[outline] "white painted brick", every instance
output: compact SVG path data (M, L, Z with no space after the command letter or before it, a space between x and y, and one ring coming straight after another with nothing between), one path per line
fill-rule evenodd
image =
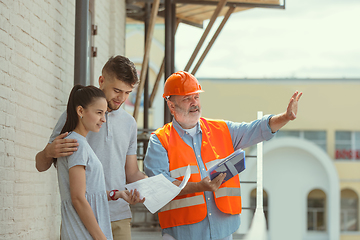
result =
M13 0L3 0L1 1L3 5L5 5L6 8L11 9L13 8L14 2Z
M0 42L0 52L4 54L5 53L6 55L6 49L7 47L4 43ZM4 57L5 59L5 56Z
M0 30L0 43L1 41L4 45L8 45L9 43L9 34L5 31L1 29Z
M0 58L0 70L6 73L9 73L9 64L7 60L5 58L1 57Z
M38 11L37 5L32 1L22 1L22 6L20 6L27 9L22 9L21 11L25 16L24 12L26 11L28 14L29 15L37 13Z
M11 25L9 21L10 20L5 17L1 15L0 16L0 30L4 31L8 33L10 32Z
M6 219L6 211L10 211L7 209L3 209L1 210L0 211L1 220L0 223L0 236L7 236L7 238L2 238L5 239L11 239L11 236L9 235L13 235L14 229L14 224L10 224L4 223Z
M33 123L29 122L25 117L24 120L21 120L20 130L25 131L33 129Z
M1 181L8 181L10 182L15 180L15 177L14 170L8 170L4 172L2 178L1 176Z
M59 116L64 110L68 95L73 83L74 61L74 42L75 0L53 0L40 1L30 0L0 0L0 132L0 176L2 181L0 185L0 210L7 209L5 214L0 213L0 239L6 227L6 239L58 239L60 220L60 204L55 168L39 175L34 166L34 156L46 145L49 136ZM110 34L108 13L112 7L109 0L105 0L98 4L99 11L95 21L102 30L103 36L95 36L102 54L95 60L98 73L109 56L109 40ZM113 36L122 38L124 29L117 29ZM16 203L12 200L14 192L21 196ZM115 9L121 14L121 4L117 3ZM115 52L120 51L120 44L114 48ZM48 194L56 189L56 193ZM118 15L116 20L122 19ZM13 219L17 220L15 225Z
M36 31L34 34L34 29L40 30L40 28L43 23L39 17L33 14L29 15L30 20L29 21L31 25L30 33L32 37L38 40L40 39L38 39L39 33L38 35ZM47 32L42 33L44 34Z
M2 85L8 87L9 75L5 72L0 70L0 86ZM3 107L1 103L1 101L0 102L0 109L4 109L1 107ZM2 94L0 94L0 100L1 100Z
M0 150L0 173L1 173L3 168L5 165L5 156L4 152L1 152ZM0 140L0 149L2 146L3 143L4 145L4 141L2 140ZM1 195L1 189L0 191L0 197Z
M22 145L22 146L26 146L27 144L28 139L26 139L26 135L25 132L21 131L17 131L16 133L16 137L15 139L16 143ZM17 153L16 156L20 157L24 157L22 151L19 152L21 153ZM20 151L20 148L19 149Z
M16 104L10 101L7 101L6 108L5 106L5 111L9 114L16 115L16 108L17 108ZM13 96L12 92L10 90L10 96ZM14 99L13 97L12 99Z
M10 17L10 13L9 9L5 6L1 4L0 7L1 5L0 10L0 15L7 19L11 18Z
M41 71L40 72L40 67L42 56L37 53L36 51L32 51L30 54L31 58L33 57L37 59L34 61L29 62L29 73L37 77L38 81L39 80ZM36 57L37 55L38 57L38 58Z
M54 29L54 20L51 15L49 15L50 13L49 12L45 12L43 15L43 18L46 25L49 29L54 30L53 27Z
M16 52L15 51L12 57L12 63L15 65L12 65L13 67L10 66L10 75L11 75L19 79L21 79L21 74L20 74L22 70L28 71L28 62L20 53Z
M4 71L0 71L0 85L5 85L6 87L7 81L6 77L8 76ZM1 109L1 105L0 103L0 107Z
M13 40L10 36L9 38L9 44L8 44L6 49L5 47L5 58L8 62L10 60L12 55L14 51L15 50L11 49L10 45L13 41Z
M12 115L8 115L7 113L6 118L5 122L6 120L5 125L5 126L10 127L15 127L16 117Z
M15 48L16 52L17 52L22 56L23 56L29 60L30 58L30 50L29 45L26 45L22 43L17 41L15 44ZM26 62L28 62L27 60Z
M11 31L8 32L9 36L8 41L8 46L9 48L14 49L15 45L15 40L14 36L11 35ZM9 59L8 57L7 59Z
M1 139L0 142L0 154L5 152L5 144L3 139ZM2 130L2 126L0 126L0 133ZM2 166L0 163L0 168ZM1 135L2 137L2 134Z
M9 101L10 93L11 89L10 88L3 85L0 85L0 96L3 100L2 101L2 106L1 110L5 110L6 105Z
M28 21L29 19L30 12L29 8L24 4L27 2L32 2L30 1L24 1L20 3L19 6L19 13L22 17Z
M24 17L19 14L11 14L10 16L10 20L11 24L18 27L19 29L28 33L30 33L30 25L29 21L25 20Z
M5 150L7 153L12 155L15 156L15 154L14 150L15 150L13 141L15 140L15 132L14 128L5 126L3 130L3 137L5 140L9 140L8 143L10 144L6 145L5 143Z
M45 45L41 42L37 42L34 44L34 48L35 52L36 52L42 56L42 58L41 58L42 60L45 55L46 57L46 49ZM41 40L43 40L42 37L42 35L39 36L41 36Z
M0 92L0 128L1 127L5 126L6 117L5 119L6 112L5 107L6 109L6 104L8 101L8 100L4 98L4 94ZM6 87L4 87L4 86L0 84L0 91L3 89L6 89Z

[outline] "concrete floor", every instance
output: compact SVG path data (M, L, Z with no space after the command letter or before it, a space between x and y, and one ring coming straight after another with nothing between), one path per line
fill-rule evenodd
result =
M132 230L132 240L162 240L161 232L159 231L146 231Z
M162 238L160 230L150 231L149 231L133 228L132 231L132 240L162 240ZM233 234L233 240L239 240L243 239L244 236L239 234L235 234L237 233Z

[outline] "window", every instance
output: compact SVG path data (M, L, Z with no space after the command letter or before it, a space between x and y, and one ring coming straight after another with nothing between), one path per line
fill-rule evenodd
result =
M335 159L352 160L359 160L360 158L360 132L342 131L337 131L335 134Z
M281 130L274 136L277 137L295 137L303 139L306 139L312 142L317 145L325 151L327 150L326 143L326 131L295 131L285 130Z
M257 192L256 188L252 190L250 194L250 209L252 209L253 213L251 216L250 222L251 222L253 217L255 213L256 207L256 198ZM263 192L263 207L264 213L266 220L267 230L268 228L268 198L267 193L264 189Z
M277 137L295 137L300 138L300 131L293 131L281 130L274 136Z
M326 150L326 131L303 131L304 138L314 143L324 150L325 152Z
M346 189L341 191L341 231L358 231L359 227L358 226L358 198L357 194L353 191L349 189Z
M326 202L326 196L324 192L321 190L317 189L310 192L307 199L307 227L308 231L326 231L325 210Z

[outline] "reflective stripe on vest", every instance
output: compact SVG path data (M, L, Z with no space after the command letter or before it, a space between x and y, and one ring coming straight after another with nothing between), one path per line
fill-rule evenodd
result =
M191 169L191 176L188 182L201 182L201 176L198 167L198 163L193 148L185 143L172 125L172 123L170 123L155 131L155 133L164 148L167 152L169 163L169 169L171 177L181 181L185 173L186 168L190 163ZM207 206L205 200L204 192L199 192L176 197L159 212L158 215L161 228L166 228L196 223L201 221L207 217ZM225 122L218 120L211 120L200 118L200 125L202 133L201 152L201 157L206 169L215 164L230 154L234 152L230 132ZM214 193L215 203L219 210L228 214L237 214L241 213L240 181L237 175L220 186L216 193Z
M215 193L215 197L218 198L226 196L235 196L239 197L241 196L241 192L240 188L231 188L226 187L218 189Z
M170 171L170 176L173 178L177 178L184 177L187 167L187 166L179 168L178 168ZM199 173L198 167L196 166L190 166L191 172L191 174L194 174Z
M198 195L198 196L184 198L171 201L160 210L161 211L167 211L169 210L181 208L193 206L201 204L205 203L204 202L204 198L202 195Z

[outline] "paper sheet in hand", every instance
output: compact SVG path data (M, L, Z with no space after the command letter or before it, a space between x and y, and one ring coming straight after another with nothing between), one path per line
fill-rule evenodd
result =
M176 197L185 186L190 178L191 172L189 165L186 170L184 178L182 182L179 187L170 182L165 176L161 174L134 182L124 186L129 190L137 190L140 194L141 198L145 197L144 204L149 211L153 214L168 203L175 197Z
M227 157L223 159L219 159L219 160L216 164L211 167L210 166L207 172L207 173L211 180L212 180L217 176L222 173L226 173L226 176L223 182L223 183L230 179L245 169L245 153L243 150L239 149Z

